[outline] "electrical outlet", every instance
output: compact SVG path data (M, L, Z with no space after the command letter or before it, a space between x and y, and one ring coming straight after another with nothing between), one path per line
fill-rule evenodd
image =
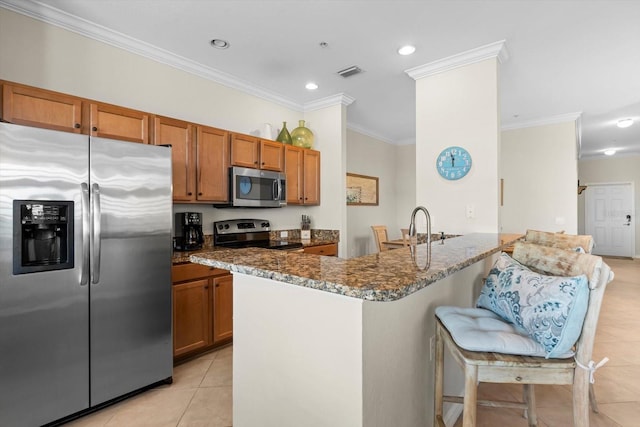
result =
M430 337L429 346L429 360L432 361L434 360L435 354L435 335L434 335Z
M288 236L288 231L281 231L280 233L280 237L283 238L287 238Z
M466 217L469 219L473 219L475 216L475 209L474 205L470 205L472 204L466 206Z

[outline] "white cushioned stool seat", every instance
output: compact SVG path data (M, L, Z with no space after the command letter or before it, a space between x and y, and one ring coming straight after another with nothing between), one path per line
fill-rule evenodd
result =
M436 308L435 313L450 334L455 343L460 347L468 351L489 352L527 356L545 357L546 353L545 348L526 334L520 331L512 324L505 321L490 310L479 308L467 308L451 306L440 306ZM570 352L557 357L562 358L571 357L574 353Z

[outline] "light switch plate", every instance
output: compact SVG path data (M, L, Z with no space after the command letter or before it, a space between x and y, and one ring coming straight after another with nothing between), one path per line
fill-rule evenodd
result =
M280 233L280 237L283 238L287 238L288 236L288 231L281 231Z
M470 219L474 218L475 216L475 210L474 205L467 205L466 208L466 217Z

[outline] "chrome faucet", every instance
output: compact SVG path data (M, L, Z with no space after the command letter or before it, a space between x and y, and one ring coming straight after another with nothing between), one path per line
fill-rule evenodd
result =
M411 243L410 246L411 256L415 264L418 268L422 270L430 268L431 254L431 222L430 215L427 209L422 206L417 206L413 211L411 215L411 220L409 228L409 238ZM427 259L425 267L421 267L417 264L416 255L417 233L415 223L415 218L418 211L422 211L425 214L427 226Z

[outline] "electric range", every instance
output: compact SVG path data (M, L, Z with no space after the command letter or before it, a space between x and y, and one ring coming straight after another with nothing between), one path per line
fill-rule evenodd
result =
M270 249L287 250L294 250L303 248L302 242L293 242L285 240L270 240L270 224L268 220L258 219L236 219L232 220L218 221L213 223L214 233L214 246L220 246L232 248L238 248L257 247Z

